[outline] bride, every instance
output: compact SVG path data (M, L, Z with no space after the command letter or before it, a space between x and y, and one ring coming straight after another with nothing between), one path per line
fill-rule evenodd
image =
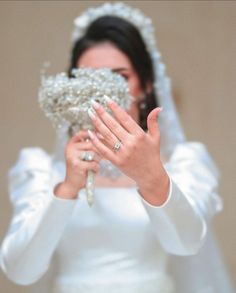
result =
M35 291L62 293L79 292L180 293L228 293L232 291L211 230L211 218L222 209L222 202L217 192L218 182L218 172L203 143L186 141L172 99L169 80L165 73L165 69L156 46L151 20L136 9L122 3L106 3L95 8L90 8L75 20L71 60L68 73L71 77L73 68L87 67L102 68L107 67L120 74L127 80L130 92L134 100L129 110L125 111L108 97L107 101L113 117L99 103L93 102L94 111L89 111L89 115L95 128L94 132L80 131L71 138L67 132L59 137L54 154L49 154L40 148L25 148L21 150L17 162L9 171L10 187L10 199L14 208L14 213L1 247L1 267L10 280L18 284L25 285L35 284ZM90 208L86 201L84 189L88 170L96 172L95 203Z

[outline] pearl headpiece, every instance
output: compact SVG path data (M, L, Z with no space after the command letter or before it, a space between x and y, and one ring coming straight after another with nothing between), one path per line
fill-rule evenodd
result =
M159 52L156 47L156 43L154 33L154 28L152 24L152 20L144 15L140 10L131 7L121 2L114 3L106 3L98 7L91 7L81 15L74 20L74 30L72 34L72 42L74 43L85 35L87 29L91 23L100 17L108 15L119 17L129 21L131 23L138 29L146 45L147 49L151 56L152 60L158 61L158 67L155 73L158 77L157 81L162 79L165 70L165 66L160 61L161 54ZM156 83L156 85L159 90L164 90L163 83ZM163 85L161 89L160 84Z

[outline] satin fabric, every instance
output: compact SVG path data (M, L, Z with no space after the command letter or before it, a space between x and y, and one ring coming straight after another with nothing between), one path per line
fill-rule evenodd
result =
M8 278L17 284L26 285L35 284L32 288L33 292L49 292L60 293L85 292L89 293L96 292L163 293L186 292L183 285L189 283L186 276L176 273L175 264L171 261L175 255L182 263L182 268L187 266L182 262L199 254L207 243L208 235L209 220L222 209L222 201L217 193L218 181L218 173L204 145L197 142L190 142L177 145L169 161L164 164L170 178L170 187L168 199L162 206L157 207L144 200L135 187L118 187L114 188L104 187L96 187L95 192L95 202L92 208L88 206L84 190L80 192L78 199L72 200L60 199L53 194L53 187L64 178L65 172L64 164L53 160L53 157L40 148L28 148L22 149L16 163L9 172L9 194L13 209L13 213L10 225L2 243L0 259L1 267ZM200 285L190 292L219 292L211 290L213 285L199 281L195 283Z

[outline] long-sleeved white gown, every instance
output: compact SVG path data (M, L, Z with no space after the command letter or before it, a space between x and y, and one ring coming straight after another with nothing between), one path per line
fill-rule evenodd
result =
M52 156L40 148L33 147L22 149L16 163L9 172L10 199L13 206L13 216L7 232L1 246L1 266L6 275L14 282L24 285L34 284L34 292L75 293L125 292L130 293L165 293L180 292L174 278L168 270L168 261L171 255L179 255L185 258L189 255L196 254L202 247L208 231L208 221L214 214L222 209L221 200L217 193L218 176L205 147L200 142L188 142L177 145L169 161L164 164L171 181L168 199L162 206L156 207L145 201L134 186L130 187L95 187L95 201L92 207L88 206L84 190L80 191L78 199L60 199L53 194L53 187L64 178L65 168L62 162L55 162ZM195 292L217 292L203 289Z

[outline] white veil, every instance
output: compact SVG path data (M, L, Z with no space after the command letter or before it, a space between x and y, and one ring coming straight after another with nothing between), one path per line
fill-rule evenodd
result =
M158 104L164 108L165 115L160 115L159 120L159 124L161 135L161 154L165 161L168 161L173 151L177 145L186 141L185 136L178 117L172 96L170 80L166 75L165 70L165 66L161 61L161 55L157 49L155 37L151 19L147 17L139 10L131 7L121 2L115 2L111 3L106 3L99 6L90 8L84 12L73 21L75 26L71 40L74 42L84 35L89 24L96 19L105 15L112 15L120 17L132 23L140 32L151 56L155 72L155 89L158 100ZM193 256L170 256L170 271L176 283L178 293L231 293L234 291L231 285L229 275L225 267L214 237L211 225L209 222L208 233L205 243L197 255ZM63 152L67 139L66 131L62 129L57 141L54 155L55 160L63 160ZM216 166L210 167L216 170ZM212 164L211 159L208 164Z

